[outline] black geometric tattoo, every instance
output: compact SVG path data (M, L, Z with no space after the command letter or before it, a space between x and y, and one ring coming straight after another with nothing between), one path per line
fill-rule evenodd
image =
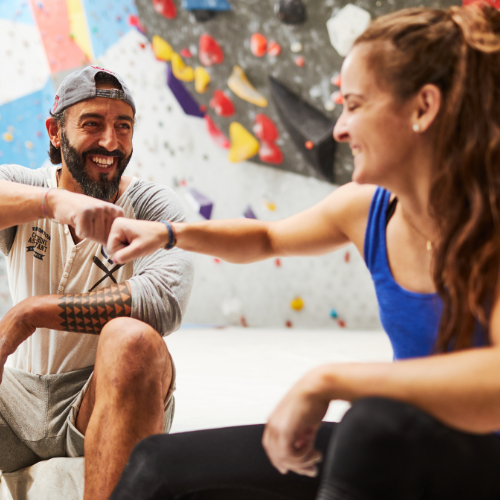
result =
M125 282L85 294L69 295L62 296L58 305L63 311L59 316L62 320L60 327L65 331L93 334L99 334L106 323L112 319L119 317L126 317L131 315L131 294Z

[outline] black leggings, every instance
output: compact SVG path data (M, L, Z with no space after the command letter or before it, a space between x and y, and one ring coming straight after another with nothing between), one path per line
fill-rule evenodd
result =
M340 424L324 423L318 434L316 444L325 456L318 478L309 478L290 473L282 476L272 467L261 445L263 425L236 427L148 437L137 445L110 500L388 500L500 500L500 435L474 435L453 430L411 405L383 398L367 398L355 402Z

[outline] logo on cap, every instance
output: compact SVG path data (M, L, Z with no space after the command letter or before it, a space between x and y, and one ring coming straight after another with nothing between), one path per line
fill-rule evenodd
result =
M59 96L57 94L55 97L54 104L52 109L52 113L55 113L56 110L58 105L59 100Z
M92 68L97 69L101 71L108 72L106 73L115 74L112 71L102 68L98 66L91 66Z

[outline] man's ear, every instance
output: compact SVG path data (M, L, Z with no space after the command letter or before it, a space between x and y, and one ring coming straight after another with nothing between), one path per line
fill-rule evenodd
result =
M421 88L416 97L416 107L414 113L413 122L418 124L420 133L428 130L435 121L441 107L442 101L442 94L440 89L434 84L426 84Z
M59 123L53 117L49 117L45 122L50 141L54 147L59 148L61 144L60 129Z

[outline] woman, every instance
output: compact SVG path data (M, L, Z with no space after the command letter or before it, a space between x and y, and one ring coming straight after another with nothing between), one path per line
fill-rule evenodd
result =
M254 426L151 437L137 446L111 499L139 498L380 499L500 499L500 437L494 432L500 429L500 302L499 298L500 246L500 13L488 5L473 5L465 8L453 7L447 10L407 9L376 19L356 42L341 68L344 109L334 129L335 140L349 143L354 157L353 183L339 188L317 206L283 221L269 223L246 220L217 221L194 224L167 224L116 219L107 246L119 263L174 244L188 250L213 255L231 262L245 263L278 256L324 254L353 241L364 257L375 284L382 322L394 348L396 363L326 365L313 370L295 385L275 409L265 428ZM320 424L331 401L339 398L354 403L340 424ZM280 475L271 468L257 442L262 434L265 452Z

